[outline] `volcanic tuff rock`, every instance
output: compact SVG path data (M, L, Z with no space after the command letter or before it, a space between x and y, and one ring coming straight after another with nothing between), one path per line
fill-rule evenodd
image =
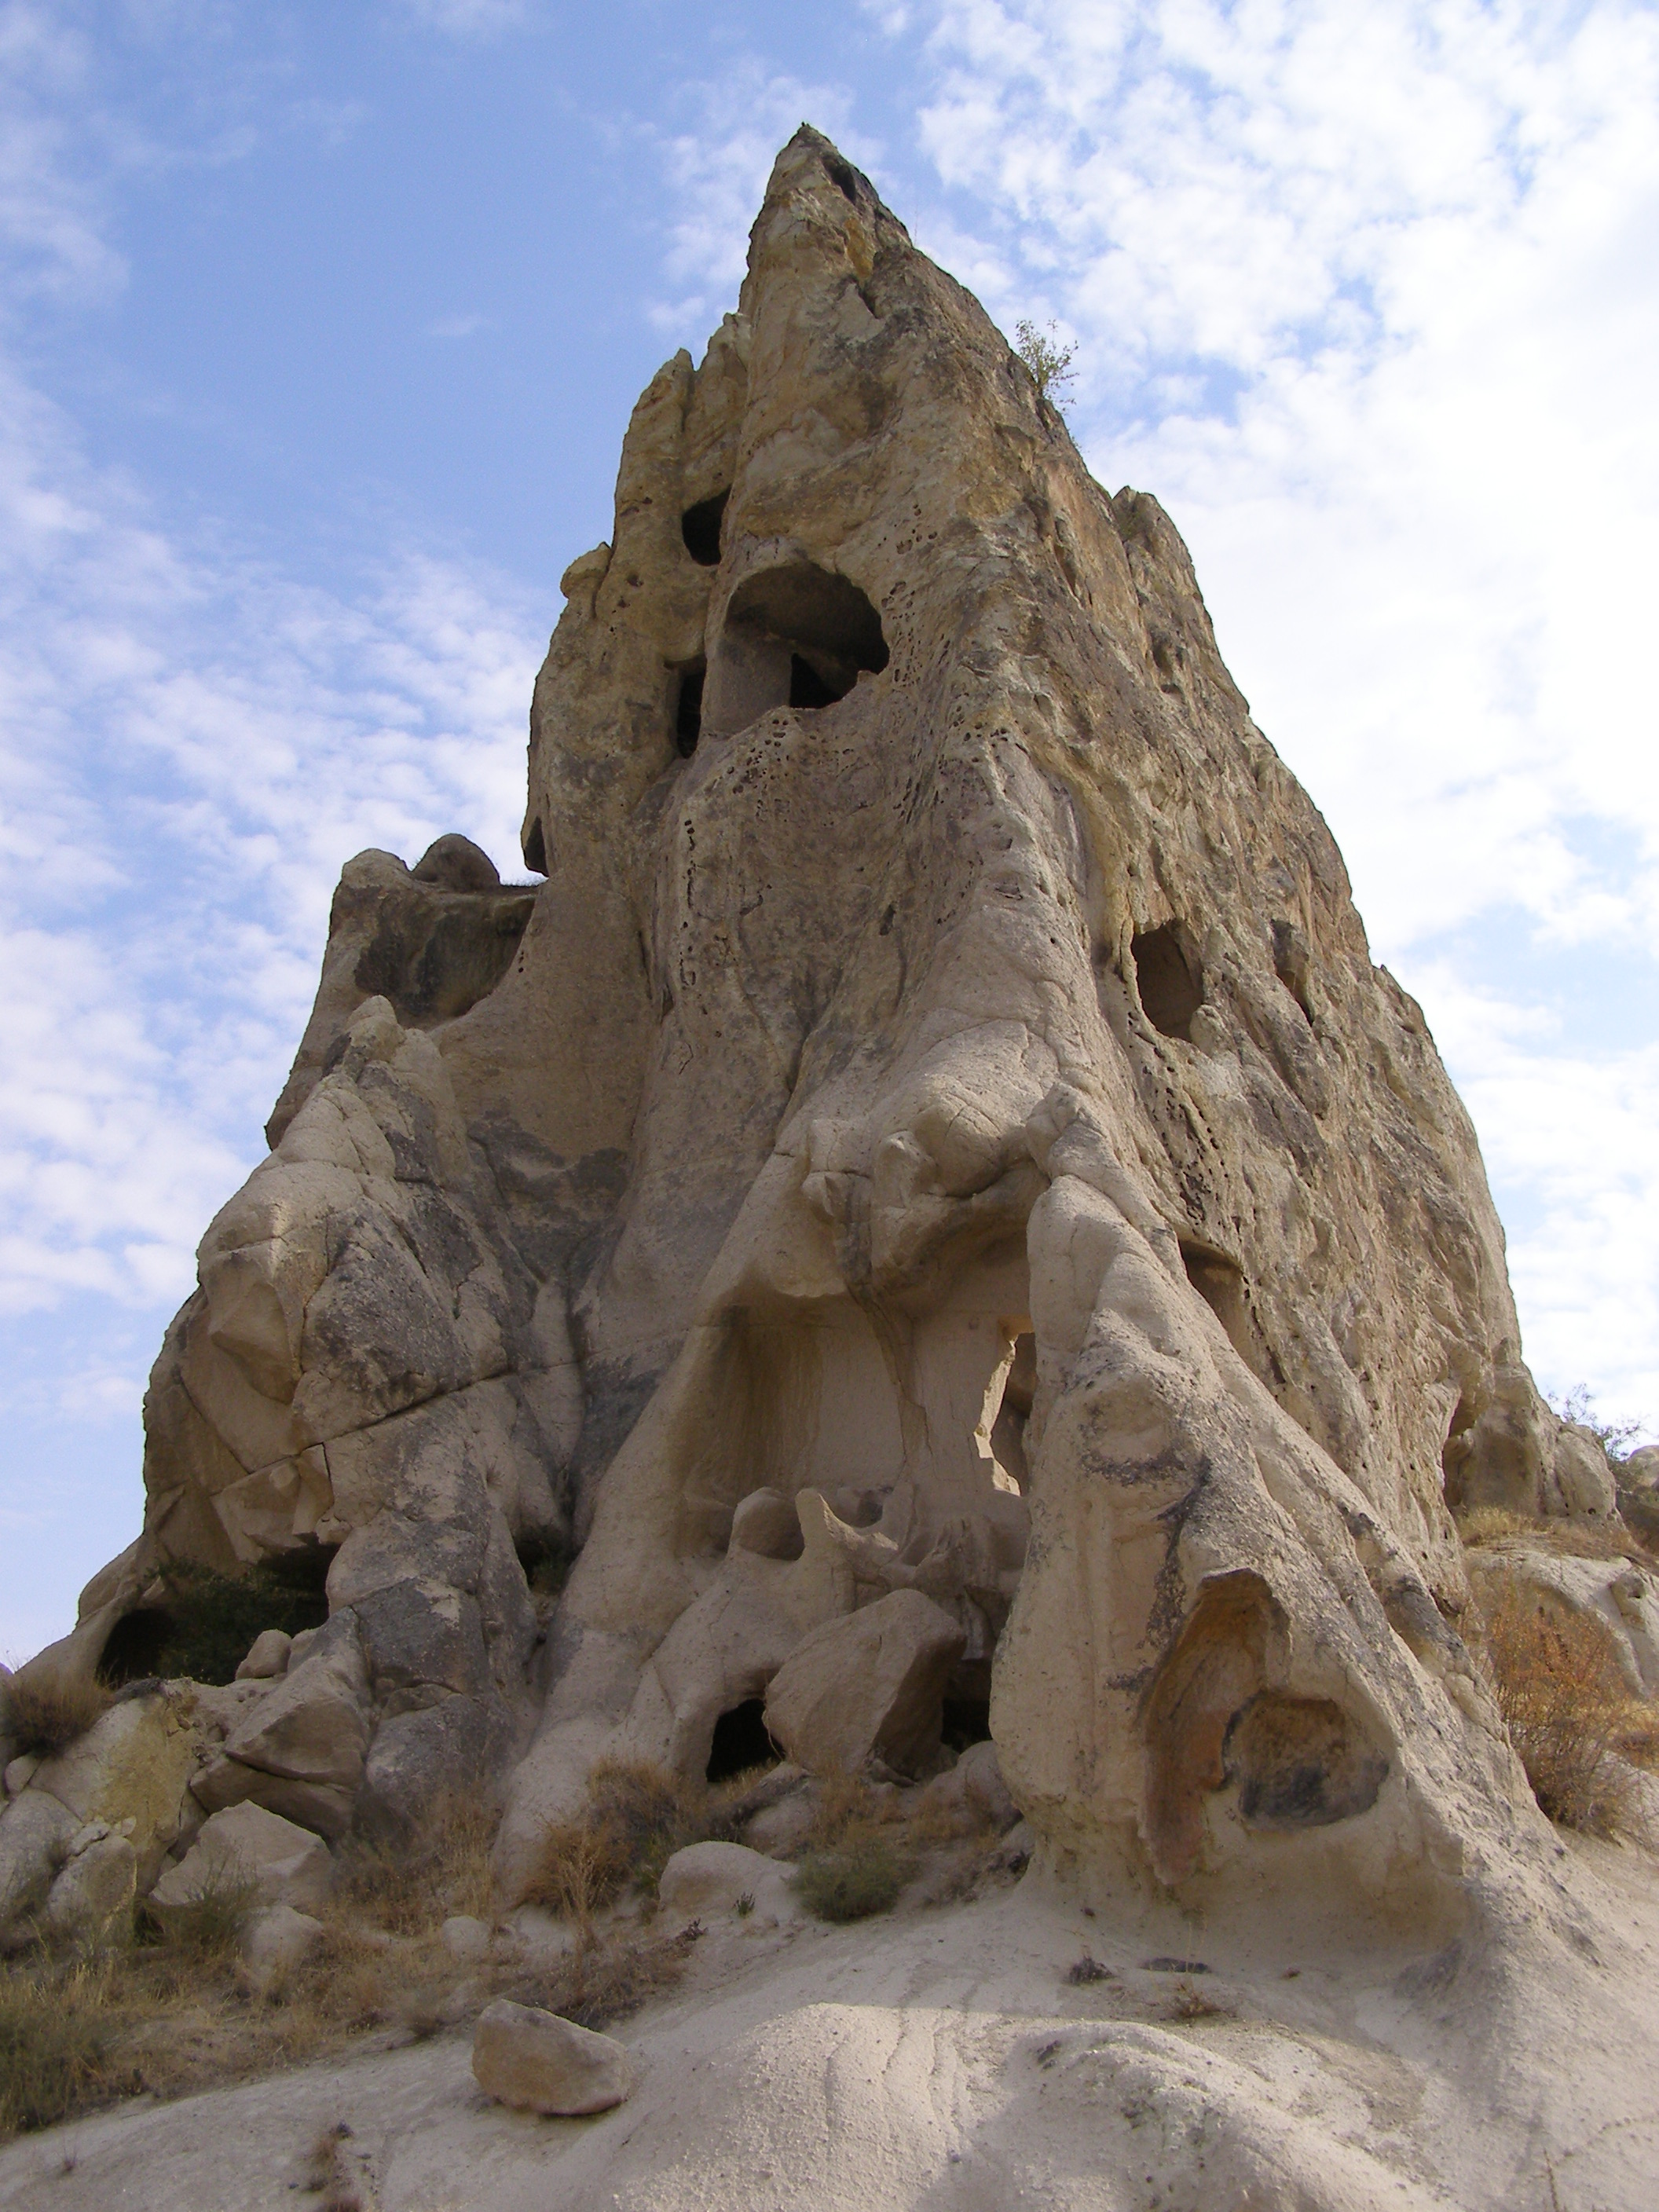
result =
M907 1591L949 1620L950 1709L988 1714L1007 1784L1054 1864L1222 1898L1263 1881L1453 1915L1463 1881L1532 1818L1498 1720L1459 1631L1471 1599L1449 1506L1610 1513L1607 1472L1532 1389L1476 1140L1413 1001L1371 959L1334 843L1226 674L1184 545L1153 498L1103 492L1006 341L824 139L804 128L781 155L752 236L748 279L698 368L678 354L641 396L623 449L612 541L575 560L532 707L524 856L546 883L508 887L465 840L442 839L415 869L374 852L344 870L314 1014L270 1128L274 1151L216 1220L151 1381L143 1536L88 1589L76 1633L36 1668L89 1668L118 1625L167 1601L155 1571L171 1555L228 1571L286 1546L332 1549L331 1650L295 1654L224 1750L265 1783L341 1793L362 1820L409 1820L438 1790L506 1779L499 1870L507 1895L601 1753L702 1771L721 1717L751 1706L808 1637ZM536 1561L574 1561L550 1621L526 1586Z

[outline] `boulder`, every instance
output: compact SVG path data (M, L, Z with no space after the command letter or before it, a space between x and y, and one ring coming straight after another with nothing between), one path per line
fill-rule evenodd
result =
M768 1687L765 1711L766 1728L793 1761L812 1773L859 1772L875 1757L899 1772L915 1772L938 1751L945 1686L965 1645L964 1632L953 1618L915 1589L902 1589L815 1631L799 1645Z
M478 2019L473 2043L472 2071L484 2094L501 2104L550 2116L576 2117L600 2113L619 2105L631 2094L635 2075L627 2049L611 2037L589 2031L558 2015L500 1998L488 2006Z
M487 1923L471 1915L452 1915L443 1922L439 1931L441 1942L449 1956L458 1963L471 1966L479 1964L489 1956L491 1942L491 1931Z
M802 1917L789 1883L789 1869L763 1852L731 1842L707 1841L684 1847L669 1858L659 1878L658 1895L661 1911L680 1920L708 1920L733 1915L767 1926Z
M951 1769L931 1779L922 1794L921 1803L931 1811L963 1827L988 1826L1001 1833L1012 1827L1021 1816L1003 1778L994 1743L984 1741L968 1746Z
M67 1858L70 1843L82 1825L69 1809L49 1794L29 1788L0 1811L0 1950L21 1939L32 1917L43 1906L58 1869Z
M225 1740L225 1756L278 1779L345 1793L354 1792L362 1778L371 1723L369 1686L355 1618L345 1612L333 1616L303 1658L256 1702L246 1717Z
M201 1742L189 1693L167 1690L137 1696L124 1696L71 1746L40 1764L27 1794L47 1793L64 1806L80 1825L98 1820L127 1833L138 1856L138 1887L146 1887L180 1833L188 1782Z
M320 1909L332 1892L333 1865L327 1849L316 1834L249 1802L217 1813L205 1823L186 1856L158 1881L149 1895L149 1903L161 1912L189 1905L209 1892L248 1888L260 1906L287 1905L302 1911Z
M293 1639L289 1633L272 1627L261 1632L236 1670L236 1680L262 1680L283 1674L288 1667Z
M21 1753L9 1760L4 1767L3 1778L4 1795L9 1798L19 1796L27 1786L41 1763L40 1754L34 1753Z
M46 1899L43 1919L47 1932L60 1938L95 1939L129 1914L137 1893L137 1854L128 1838L98 1823L82 1832L89 1839L70 1856L53 1881Z
M241 1934L240 1953L251 1980L258 1987L267 1987L302 1963L325 1936L323 1923L286 1902L268 1905L251 1915Z

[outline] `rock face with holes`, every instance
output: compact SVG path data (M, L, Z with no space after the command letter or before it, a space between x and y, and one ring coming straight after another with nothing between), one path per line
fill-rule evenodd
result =
M89 1591L64 1663L89 1664L170 1553L227 1570L278 1547L320 1546L346 1673L331 1733L299 1728L295 1657L222 1763L349 1796L359 1817L413 1818L439 1789L507 1776L499 1873L508 1896L602 1754L703 1770L722 1721L755 1706L805 1644L855 1655L836 1689L849 1745L884 1741L859 1614L923 1611L932 1640L902 1754L925 1772L939 1733L994 1735L1006 1784L1056 1865L1217 1897L1262 1883L1451 1913L1482 1837L1516 1832L1518 1774L1458 1628L1471 1600L1449 1505L1599 1515L1613 1510L1607 1470L1542 1407L1522 1364L1502 1241L1473 1133L1414 1004L1371 959L1333 840L1227 676L1182 540L1151 496L1103 490L1003 337L825 140L804 129L781 155L753 234L747 281L699 366L678 355L641 396L622 451L612 540L575 560L532 708L523 855L543 884L507 887L465 841L443 839L416 869L370 853L342 878L316 1010L270 1129L275 1150L203 1241L200 1288L168 1334L149 1394L145 1534ZM532 1602L526 1566L574 1561L556 1607ZM270 1747L289 1715L327 1772Z

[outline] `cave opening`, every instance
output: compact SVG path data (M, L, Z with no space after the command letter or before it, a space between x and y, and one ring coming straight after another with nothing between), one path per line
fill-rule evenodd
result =
M1190 1042L1190 1024L1204 998L1200 965L1188 955L1179 924L1170 922L1133 937L1131 951L1140 1005L1148 1020L1164 1036Z
M944 1745L959 1755L973 1744L991 1740L988 1692L984 1698L954 1696L948 1692L944 1701L941 1734Z
M776 1765L781 1755L764 1724L764 1699L756 1696L720 1715L715 1724L706 1772L707 1782L715 1784L757 1766Z
M717 566L720 557L723 517L730 495L728 489L694 504L682 516L682 538L693 560L705 568Z
M536 873L544 877L550 873L543 825L540 817L537 816L532 819L521 839L521 850L526 866Z
M160 1607L149 1607L131 1611L117 1622L106 1639L98 1669L100 1678L112 1687L118 1687L136 1680L151 1679L161 1673L162 1656L175 1636L175 1624L171 1614Z
M834 704L851 692L861 673L878 674L888 665L889 652L879 613L866 594L849 579L801 558L750 575L737 587L727 608L708 681L705 720L721 734L735 733L771 709L786 706L808 712Z
M681 758L690 758L695 752L701 735L706 669L704 662L700 659L682 670L678 690L675 723L676 747Z

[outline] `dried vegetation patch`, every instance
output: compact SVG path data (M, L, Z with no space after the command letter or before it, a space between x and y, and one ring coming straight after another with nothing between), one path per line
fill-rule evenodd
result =
M0 1964L0 2138L56 2123L139 2091L173 2097L325 2057L362 2036L428 2033L451 2014L460 1984L470 1979L482 2004L507 1970L468 1974L446 1952L437 1933L443 1918L486 1902L491 1819L472 1806L452 1805L423 1836L395 1851L352 1844L343 1855L342 1880L315 1948L301 1961L256 1978L242 1962L240 1942L253 1900L249 1891L225 1884L155 1919L144 1911L94 1954L53 1954L43 1949Z
M1457 1525L1463 1545L1475 1550L1519 1539L1533 1547L1561 1556L1607 1559L1621 1559L1659 1572L1659 1559L1621 1521L1543 1519L1528 1518L1495 1506L1472 1510Z
M0 1731L13 1742L16 1752L51 1756L74 1741L99 1720L114 1701L109 1687L95 1680L63 1682L48 1676L33 1676L27 1672L10 1677L0 1690Z
M527 1899L587 1930L595 1913L633 1889L652 1897L664 1866L675 1851L694 1842L732 1838L730 1795L689 1782L654 1763L607 1760L597 1765L588 1782L589 1803L579 1818L550 1826Z
M1609 1632L1592 1616L1539 1603L1534 1594L1509 1588L1486 1615L1486 1637L1500 1709L1538 1803L1549 1818L1563 1826L1605 1836L1643 1834L1644 1825L1638 1789L1628 1763L1633 1750L1650 1758L1659 1747L1659 1716L1628 1697Z

